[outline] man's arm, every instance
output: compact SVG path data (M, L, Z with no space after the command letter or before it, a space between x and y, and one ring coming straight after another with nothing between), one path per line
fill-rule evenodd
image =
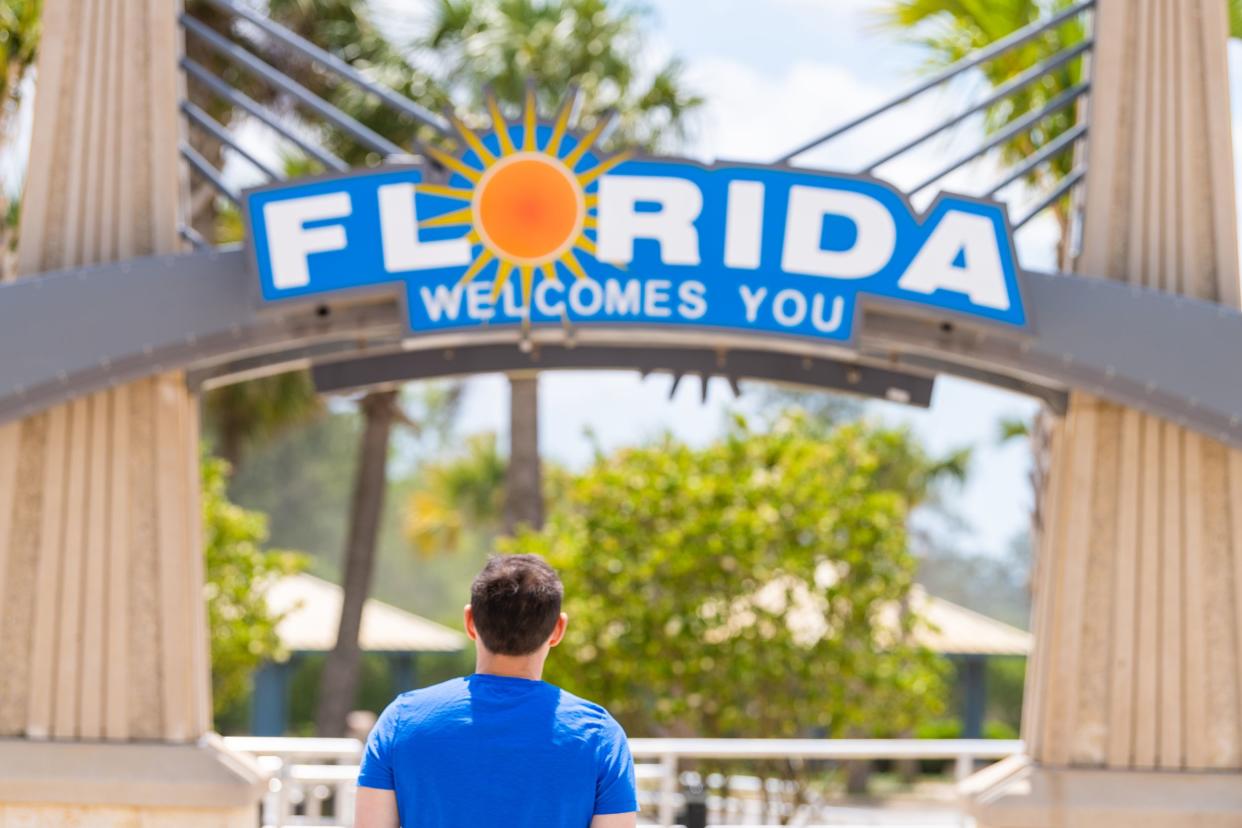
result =
M363 787L359 786L357 790L355 810L355 828L400 828L395 791ZM622 828L636 824L632 821L628 823L605 823L603 828ZM598 828L593 821L592 828Z
M610 814L595 815L590 824L590 828L634 828L637 824L637 814L632 813Z

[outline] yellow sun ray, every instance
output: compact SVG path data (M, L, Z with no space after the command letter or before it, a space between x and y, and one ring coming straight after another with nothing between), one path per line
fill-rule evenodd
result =
M530 309L530 301L532 293L533 279L535 268L532 266L523 266L519 268L520 280L520 284L522 295L522 303L526 308Z
M583 229L597 229L598 223L597 217L593 215L584 216L583 225Z
M555 157L559 155L560 145L572 119L577 109L580 97L578 88L572 88L567 95L555 119L553 131L548 143L544 150L549 156Z
M488 148L484 145L479 136L455 115L450 113L448 118L452 126L465 142L475 153L484 167L489 166L496 158Z
M559 277L556 271L555 264L554 262L550 262L541 266L541 270L544 278L554 283L559 283Z
M634 152L628 150L614 155L598 164L589 170L577 176L579 183L584 188L610 170L633 157Z
M418 227L423 228L448 227L471 223L473 212L472 207L464 207L438 216L420 221Z
M476 245L481 243L482 239L481 235L474 228L465 236L471 245Z
M468 269L458 281L458 285L465 285L470 282L495 258L491 251L485 249L477 256Z
M500 259L491 295L493 300L497 300L509 278L510 274L513 269L514 265L505 259Z
M585 207L588 209L595 209L598 205L598 194L596 193L585 194Z
M588 277L572 250L565 252L559 259L560 263L564 265L578 280L586 280Z
M525 94L523 151L531 152L537 150L537 104L534 84L527 83Z
M615 111L609 110L600 117L594 127L585 135L574 149L561 160L571 171L581 159L601 137L609 127L616 115Z
M477 183L481 179L482 171L469 166L457 158L434 147L426 147L424 151L441 165L461 175L473 183Z
M415 184L417 193L464 201L471 201L475 190L468 188L461 188L435 184L425 183Z
M575 248L582 250L592 256L596 256L596 246L593 240L582 234L574 244Z
M486 95L486 103L489 114L492 120L493 127L499 142L501 156L512 155L515 151L509 131L507 123L499 109L499 105L493 93L489 90Z

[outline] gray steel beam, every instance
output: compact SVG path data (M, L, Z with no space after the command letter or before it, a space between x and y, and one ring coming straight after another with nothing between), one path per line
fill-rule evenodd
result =
M500 344L397 352L329 362L314 366L312 373L317 389L327 392L353 390L378 385L418 379L525 370L633 370L644 374L665 373L725 378L733 385L743 378L832 389L924 407L929 406L934 381L931 377L824 358L759 350L736 349L725 352L706 348L663 348L612 346L545 346L526 352L509 344Z
M0 421L11 420L95 390L161 371L190 370L201 380L218 383L267 371L349 358L404 350L428 352L493 344L516 348L520 331L466 331L446 337L410 335L405 328L400 283L378 291L261 308L243 252L234 249L134 260L24 279L0 285L0 374ZM1242 448L1242 320L1242 313L1222 306L1106 280L1025 273L1026 297L1035 332L1019 334L918 315L895 305L868 302L857 343L850 347L801 339L697 331L654 330L642 331L581 325L578 349L650 348L651 360L672 359L677 350L711 350L728 365L733 353L799 354L802 358L859 362L919 377L942 371L1033 393L1054 403L1075 387L1166 418ZM538 335L555 338L560 332L535 330Z

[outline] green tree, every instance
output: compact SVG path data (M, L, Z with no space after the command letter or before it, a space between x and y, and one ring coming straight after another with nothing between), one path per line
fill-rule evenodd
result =
M545 114L555 111L574 88L579 90L581 118L589 123L611 111L617 113L616 143L651 149L683 136L687 117L703 100L684 88L681 64L673 59L649 75L641 70L647 54L643 12L634 6L605 0L437 0L427 32L418 42L437 68L436 79L456 105L479 119L486 110L486 92L490 90L504 106L520 107L529 82L534 84L538 103ZM542 472L538 442L538 377L531 371L510 376L510 455L504 523L510 532L521 523L537 529L543 522Z
M283 656L275 628L280 619L268 610L263 594L275 579L302 570L304 558L295 553L265 549L267 526L264 514L245 509L229 501L225 491L229 465L218 459L205 457L201 465L202 501L205 534L206 594L211 651L213 706L217 713L230 708L249 693L251 674L260 663Z
M506 549L542 554L563 573L570 624L565 644L549 664L549 679L607 704L633 735L752 737L901 733L944 705L943 670L933 655L910 642L921 620L901 609L912 585L916 562L907 549L905 524L915 500L890 463L897 446L909 457L923 456L906 433L859 422L840 426L827 435L809 434L802 421L791 417L762 434L740 425L722 441L696 449L670 439L647 447L621 450L571 480L545 530L520 534Z
M42 0L5 0L0 6L0 156L8 149L12 140L13 119L21 104L23 82L36 60L40 30ZM0 181L0 282L11 276L13 254L16 243L16 232L20 214L16 201L10 205L9 198L17 193L5 189L6 184Z

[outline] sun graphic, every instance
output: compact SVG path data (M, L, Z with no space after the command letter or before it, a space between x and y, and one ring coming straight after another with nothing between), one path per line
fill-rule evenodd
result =
M481 137L454 115L449 118L466 147L459 156L426 146L424 152L453 174L447 185L420 184L419 192L468 204L419 223L420 227L467 228L466 237L473 246L474 257L458 284L466 285L496 261L492 295L496 299L516 271L524 306L529 308L535 275L558 283L558 264L578 279L588 279L577 253L594 256L597 200L593 185L602 175L633 155L628 151L600 159L592 151L611 124L614 114L607 113L585 134L578 136L571 127L576 101L572 92L550 125L538 123L535 91L528 87L517 135L502 115L494 95L486 96L493 133Z

